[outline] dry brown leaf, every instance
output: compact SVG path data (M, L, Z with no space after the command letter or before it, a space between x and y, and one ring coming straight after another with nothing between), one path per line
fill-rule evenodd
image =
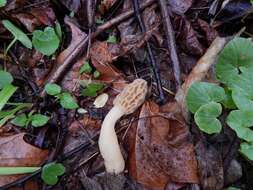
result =
M39 166L44 162L48 155L48 151L47 150L43 150L33 146L25 142L23 138L24 138L25 133L21 133L16 135L4 137L0 137L0 156L1 158L0 163L0 167L22 166ZM19 178L21 176L19 175L13 175L11 176L1 176L0 179L0 186L2 186L11 182Z
M129 161L129 171L131 176L139 183L151 188L163 189L171 183L178 183L182 184L189 183L198 183L199 181L197 173L197 163L195 157L194 148L190 140L190 134L182 116L173 112L177 110L178 105L173 108L174 104L168 104L161 108L156 104L152 102L146 102L142 107L135 134L132 138L129 138L130 142Z

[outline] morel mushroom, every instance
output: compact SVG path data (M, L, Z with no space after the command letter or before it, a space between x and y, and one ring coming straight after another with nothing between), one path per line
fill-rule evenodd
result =
M106 170L109 173L113 173L118 174L124 171L125 166L125 162L121 152L117 137L115 130L115 123L124 115L130 114L134 112L144 101L146 96L148 87L146 81L142 79L136 79L131 83L126 86L123 90L115 99L113 103L114 105L112 109L108 113L103 121L98 142L101 155L103 157Z

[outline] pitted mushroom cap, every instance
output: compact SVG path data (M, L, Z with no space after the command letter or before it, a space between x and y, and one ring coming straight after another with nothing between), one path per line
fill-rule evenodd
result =
M113 103L115 106L119 106L124 110L125 114L130 114L134 112L145 100L146 95L148 90L148 86L146 81L142 79L135 79L134 81L126 86L120 94L118 94Z

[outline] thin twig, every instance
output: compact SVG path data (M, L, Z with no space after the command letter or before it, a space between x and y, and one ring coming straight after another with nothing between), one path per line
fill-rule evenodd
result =
M160 9L161 11L164 28L167 42L167 45L170 52L170 56L172 63L173 66L174 76L176 84L176 87L178 90L181 84L180 75L180 66L179 59L177 53L177 49L176 45L174 31L171 22L170 17L168 12L168 8L166 3L165 0L159 0Z
M155 60L154 55L149 42L147 40L146 44L148 52L149 57L149 61L152 67L155 78L157 85L157 89L159 93L159 103L163 104L164 102L165 104L165 98L164 93L162 87L161 79L160 74L160 70L157 65ZM135 14L136 19L137 19L140 26L141 32L145 33L146 32L146 28L141 16L139 2L139 0L132 0L133 2Z

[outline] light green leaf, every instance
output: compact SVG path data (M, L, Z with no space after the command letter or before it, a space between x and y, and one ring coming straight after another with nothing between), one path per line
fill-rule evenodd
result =
M84 65L81 66L83 67L81 67L79 72L80 74L84 73L89 74L92 72L92 68L89 63L90 62L85 61Z
M210 102L220 102L225 99L225 92L223 88L215 84L204 82L196 82L194 83L193 83L188 91L186 98L187 105L189 110L193 113L195 113L201 106L206 104Z
M60 103L63 108L68 109L75 109L79 107L75 100L74 99L71 95L71 94L65 92L61 94L60 99Z
M231 111L227 118L226 122L236 133L238 137L245 140L249 142L252 141L253 141L253 132L250 128L252 125L253 127L253 113L252 111L248 111L236 110L235 111Z
M102 19L96 19L96 24L103 24L104 22L104 20Z
M96 79L100 77L100 72L96 70L93 74L93 77Z
M32 126L36 127L40 127L45 125L49 120L50 118L44 115L39 114L35 114L31 116L31 122Z
M33 35L32 42L36 50L37 50L43 54L49 56L53 54L58 49L60 42L60 41L55 31L52 27L47 27L43 30L45 31L37 30L36 29L33 33Z
M91 97L95 97L97 96L97 92L101 90L104 86L103 84L95 83L91 83L87 85L86 88L82 91L82 95L85 96Z
M231 83L232 95L233 100L238 108L244 110L249 111L253 111L253 88L252 82L253 83L252 69L249 69L249 71L246 71L239 75L235 77L235 80Z
M253 67L253 43L249 40L245 38L237 37L230 41L225 47L221 53L218 59L218 62L215 69L217 78L222 82L227 84L231 84L239 73L243 71Z
M65 172L65 168L62 164L58 163L50 163L43 166L42 170L41 177L46 184L51 185L55 185L58 181L58 176L60 176L64 174Z
M10 84L13 82L13 78L11 74L8 72L1 70L0 71L0 89L2 89L5 85Z
M60 23L57 21L56 22L55 31L60 41L62 41L62 31Z
M245 142L240 144L240 148L239 151L250 160L253 161L253 146L252 142L250 143Z
M5 0L0 0L0 7L4 7L7 3L7 1Z
M47 93L48 94L53 96L58 94L61 93L61 87L59 85L52 83L48 83L47 85L46 83L45 89Z
M117 39L114 35L110 35L107 40L108 43L117 43Z
M32 173L40 169L40 167L0 167L0 175L8 175L23 174Z
M8 101L13 94L14 94L17 89L18 88L10 84L6 85L0 92L0 112L2 109Z
M221 123L220 122L217 118L222 112L222 109L221 104L215 102L211 102L201 106L197 111L194 116L195 121L199 128L206 133L209 134L219 133L221 131L222 127Z
M26 47L30 49L32 48L32 43L31 41L26 34L13 24L8 20L3 20L2 22L5 28L11 32L15 38L19 41Z
M230 109L235 109L237 108L232 98L232 91L227 89L225 89L225 93L226 93L224 101L223 99L222 102L221 102L225 108Z
M239 188L234 187L231 187L227 188L227 190L242 190Z
M25 127L26 123L28 118L27 118L26 114L22 114L17 116L10 122L13 124L20 127Z

